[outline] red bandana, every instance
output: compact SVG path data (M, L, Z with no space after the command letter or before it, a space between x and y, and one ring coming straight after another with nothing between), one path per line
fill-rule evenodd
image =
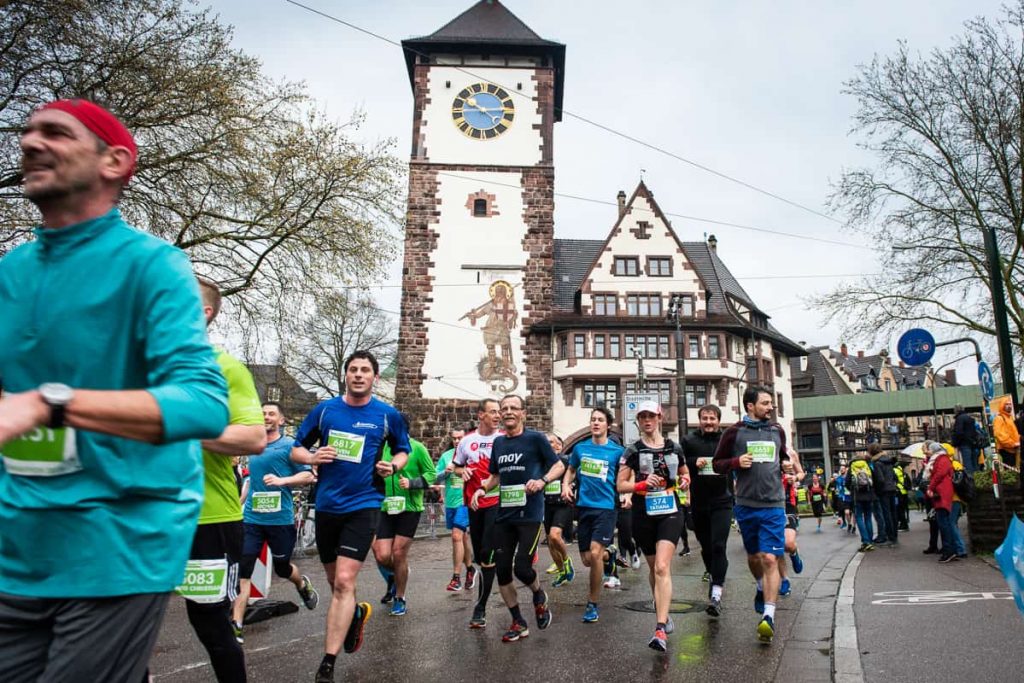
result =
M123 179L126 184L135 171L138 153L136 144L131 134L125 127L112 113L92 102L81 99L55 101L42 106L39 110L55 109L68 113L74 117L104 142L111 146L119 146L127 148L131 154L132 164L129 170Z

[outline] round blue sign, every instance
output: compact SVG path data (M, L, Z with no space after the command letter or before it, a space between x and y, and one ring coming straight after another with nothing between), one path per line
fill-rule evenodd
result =
M905 332L900 338L897 345L898 357L909 366L921 366L930 361L935 352L935 341L933 336L926 330L919 328L915 328Z
M995 389L993 376L990 368L986 362L982 361L978 363L978 376L983 395L986 401L991 400L994 396Z

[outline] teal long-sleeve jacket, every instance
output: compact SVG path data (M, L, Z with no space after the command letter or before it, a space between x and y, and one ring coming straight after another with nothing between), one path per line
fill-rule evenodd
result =
M148 390L160 406L165 440L158 446L78 429L73 436L80 468L54 476L28 476L7 471L15 462L6 458L0 469L0 592L19 596L68 598L113 596L171 590L181 581L202 501L203 477L199 439L217 438L227 425L226 387L207 338L197 284L186 256L168 243L125 224L116 208L99 218L59 229L36 229L36 240L17 248L0 260L0 377L4 390L15 393L30 390L45 382L61 382L79 390Z

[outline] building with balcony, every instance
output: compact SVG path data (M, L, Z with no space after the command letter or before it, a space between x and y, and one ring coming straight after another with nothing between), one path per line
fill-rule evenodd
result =
M623 419L622 396L641 390L659 395L668 429L677 430L680 420L677 408L675 359L680 352L685 362L687 421L692 428L698 422L697 409L708 402L720 406L725 424L740 419L742 391L751 383L768 386L775 396L778 420L790 433L792 422L791 358L805 354L802 348L778 330L722 262L714 235L703 241L681 241L643 181L628 200L622 191L618 197L618 218L605 238L592 240L554 239L554 303L549 323L552 342L553 428L570 442L586 434L590 408L602 405L612 408ZM675 324L667 319L669 299L678 295L683 344L676 348ZM645 382L638 384L638 367L642 362Z

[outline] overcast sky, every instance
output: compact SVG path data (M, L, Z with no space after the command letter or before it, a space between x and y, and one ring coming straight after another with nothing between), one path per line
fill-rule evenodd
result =
M876 54L892 54L901 39L921 53L948 45L967 19L980 14L995 19L1001 12L996 0L946 0L827 2L723 2L507 0L504 4L542 37L567 44L564 109L822 213L831 185L845 168L873 163L849 133L856 101L842 93L843 83ZM839 332L801 302L801 297L828 291L854 274L877 272L883 266L873 250L770 235L696 220L710 219L874 247L838 223L764 195L567 116L555 128L556 192L614 203L618 189L631 193L642 174L664 212L693 218L671 217L674 229L685 242L716 234L720 256L782 332L796 341L839 347ZM359 135L368 140L395 138L397 155L406 159L410 145L412 97L401 49L281 0L218 0L211 5L225 22L235 27L235 46L260 58L271 77L305 81L309 93L331 117L341 120L360 108L367 116ZM377 0L370 2L303 0L304 4L396 41L433 32L473 4L473 0ZM604 239L616 219L614 207L557 196L555 220L556 238ZM399 310L400 258L386 287L375 291L381 307ZM940 350L936 364L961 355ZM870 351L895 346L895 340L883 340ZM974 367L962 367L961 380L970 380Z

